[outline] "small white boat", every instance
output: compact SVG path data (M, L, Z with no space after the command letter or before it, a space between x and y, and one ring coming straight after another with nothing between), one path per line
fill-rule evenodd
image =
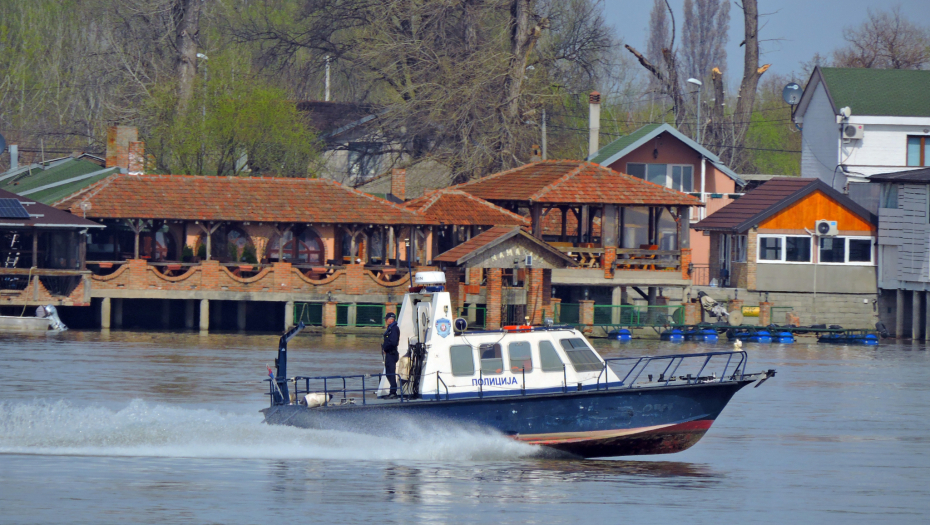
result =
M45 305L36 308L36 313L34 317L16 316L0 316L0 331L21 332L61 332L68 329L66 325L61 321L57 314L57 309L52 305Z

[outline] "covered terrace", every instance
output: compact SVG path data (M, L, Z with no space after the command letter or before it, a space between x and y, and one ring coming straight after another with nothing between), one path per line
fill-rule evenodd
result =
M689 207L703 206L699 199L677 191L624 174L590 162L560 160L536 162L453 187L458 190L491 202L509 210L529 216L533 235L546 241L575 260L581 268L603 268L605 277L612 276L614 270L661 271L678 271L685 275L690 258L690 245L688 231Z
M425 215L324 179L246 178L189 176L129 175L118 174L109 177L55 204L60 208L92 218L107 227L90 235L86 246L88 267L98 276L112 275L130 260L140 261L165 277L176 279L207 262L224 267L231 276L242 279L256 279L277 263L286 263L312 281L325 280L350 265L363 266L381 281L392 282L406 275L410 255L410 267L428 264L434 253L433 238L438 222Z

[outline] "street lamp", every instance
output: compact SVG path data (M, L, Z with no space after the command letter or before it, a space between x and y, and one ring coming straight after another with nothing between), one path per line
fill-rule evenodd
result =
M701 119L700 115L701 109L701 96L702 82L695 78L689 78L687 82L698 86L697 113L697 132L696 130L697 139L696 139L699 144L701 143Z

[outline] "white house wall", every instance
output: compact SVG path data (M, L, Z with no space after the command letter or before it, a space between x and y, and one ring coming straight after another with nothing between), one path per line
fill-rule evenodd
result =
M821 82L816 88L802 120L802 137L801 176L807 178L819 178L829 185L833 182L834 170L838 163L838 152L839 130L832 107ZM845 184L845 180L836 180L834 187L840 188ZM837 179L845 179L838 172Z
M926 135L930 130L930 117L921 124L920 119L885 117L881 119L885 123L873 123L880 119L865 117L857 118L854 114L849 120L850 125L860 124L864 126L862 139L844 141L842 145L842 162L852 174L859 173L867 176L895 171L906 170L906 147L908 135Z
M928 198L927 185L902 184L898 186L898 208L879 208L879 231L878 236L880 260L879 287L883 289L905 289L930 290L930 226L927 215Z

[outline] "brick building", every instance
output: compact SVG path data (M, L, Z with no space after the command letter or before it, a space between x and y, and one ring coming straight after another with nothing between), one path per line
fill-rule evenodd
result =
M876 278L877 259L876 255L877 219L873 214L818 179L780 177L772 179L698 223L694 229L707 233L709 239L711 276L720 293L735 289L758 293L778 294L782 306L804 305L802 322L843 324L847 326L866 327L873 325L874 303L877 297ZM823 232L817 228L821 220L827 223Z

